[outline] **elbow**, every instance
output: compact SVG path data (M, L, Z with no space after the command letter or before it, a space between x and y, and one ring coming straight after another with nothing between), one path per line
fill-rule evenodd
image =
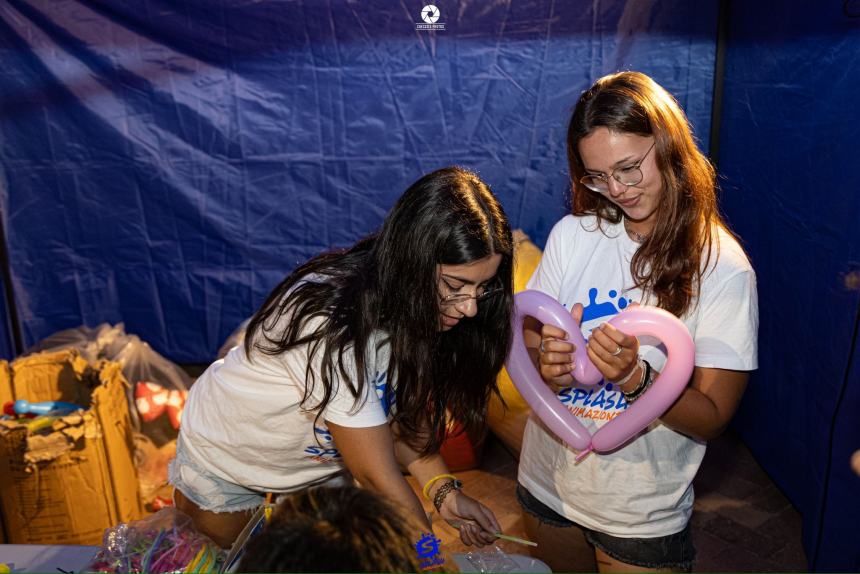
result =
M717 438L725 432L729 425L729 420L724 421L716 421L712 424L706 427L701 429L693 435L693 438L705 442L707 442Z
M382 490L381 485L382 482L378 474L369 469L357 470L350 470L352 477L361 487L376 491L378 492Z
M362 465L358 468L348 468L353 479L363 487L378 492L383 493L389 491L394 483L400 480L405 481L399 468L395 462L391 460L392 464L368 465Z
M664 419L663 423L673 430L694 440L701 442L707 442L720 436L728 428L728 422L722 423L687 425L679 425L668 424Z
M696 436L692 437L702 442L708 442L716 438L722 434L723 430L722 429L718 429L711 432L704 432L700 433Z

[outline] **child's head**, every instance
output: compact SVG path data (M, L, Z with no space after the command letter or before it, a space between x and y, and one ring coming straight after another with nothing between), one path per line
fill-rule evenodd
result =
M250 540L238 569L242 572L415 572L420 570L415 538L421 529L414 526L385 499L369 491L352 486L330 488L318 487L287 495L278 505L263 532Z

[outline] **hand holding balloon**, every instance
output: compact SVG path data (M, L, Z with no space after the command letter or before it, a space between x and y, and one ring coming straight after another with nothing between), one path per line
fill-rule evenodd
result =
M605 381L620 381L631 375L636 368L639 349L639 340L634 336L626 334L607 322L593 329L587 345L589 358L601 373ZM638 380L627 380L625 386L630 390L636 386Z
M638 338L623 333L607 322L592 330L592 335L586 345L587 356L606 380L617 381L632 373L636 368L639 345ZM574 357L575 345L567 341L568 336L565 331L551 324L543 324L541 328L541 344L539 350L539 364L541 377L556 392L571 386L576 382L572 373L575 367ZM578 328L580 324L583 312L582 304L577 303L572 308L570 314Z
M509 374L523 397L550 430L575 449L587 452L592 449L602 452L613 450L628 441L664 413L686 387L693 369L694 345L685 325L670 313L657 308L639 307L627 310L613 317L609 322L615 330L604 329L590 349L573 317L553 298L539 291L527 290L515 295L515 311L513 315L513 341L506 365ZM633 346L629 340L620 338L650 335L659 338L667 348L668 355L667 362L661 374L649 391L633 404L598 430L593 437L542 380L527 354L522 333L522 324L525 316L532 316L544 324L554 325L565 332L573 346L574 365L573 376L580 385L594 385L602 379L602 375L592 360L590 353L606 369L620 365L621 360L615 360L624 353L624 349ZM557 342L552 342L551 353L560 348ZM615 341L616 349L609 351L612 345L611 341Z
M568 336L566 331L550 323L544 323L541 328L541 342L538 352L538 362L541 378L556 392L573 385L575 381L572 372L575 367L575 360L574 353L577 347L567 340ZM575 304L571 311L571 316L578 329L581 322L583 308L581 304Z

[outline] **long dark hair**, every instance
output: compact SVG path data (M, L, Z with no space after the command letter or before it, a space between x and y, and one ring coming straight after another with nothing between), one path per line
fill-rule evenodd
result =
M249 358L255 349L274 356L303 345L309 345L309 358L321 353L321 370L316 374L309 359L302 408L322 412L332 397L332 381L341 379L356 398L363 395L366 381L365 358L372 333L382 330L390 344L388 379L396 384L386 388L400 435L424 455L437 452L445 435L446 409L473 436L483 436L486 407L509 347L512 300L512 235L502 207L490 190L474 173L453 166L427 174L407 189L388 215L380 231L344 251L321 254L301 266L276 287L248 325L244 345ZM458 265L473 262L493 254L502 255L495 280L502 292L479 305L476 316L462 321L450 331L441 333L437 265ZM309 401L314 384L322 384L322 401ZM355 358L356 378L352 380L345 365L349 355Z
M702 271L710 261L714 231L717 226L727 229L717 209L715 173L713 167L696 146L688 120L673 96L649 77L639 72L623 72L602 77L580 97L568 126L567 143L573 195L573 213L577 215L594 214L600 219L619 224L624 213L606 197L588 190L579 180L586 174L578 148L579 142L599 127L605 127L612 131L654 137L656 162L662 178L663 192L654 229L632 258L631 269L636 286L657 297L657 305L679 316L686 312L699 291Z

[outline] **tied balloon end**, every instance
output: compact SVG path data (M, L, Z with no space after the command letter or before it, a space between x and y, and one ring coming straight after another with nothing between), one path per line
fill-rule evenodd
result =
M575 462L578 463L583 459L590 453L593 451L593 445L589 444L589 446L583 450L578 453L575 458Z

